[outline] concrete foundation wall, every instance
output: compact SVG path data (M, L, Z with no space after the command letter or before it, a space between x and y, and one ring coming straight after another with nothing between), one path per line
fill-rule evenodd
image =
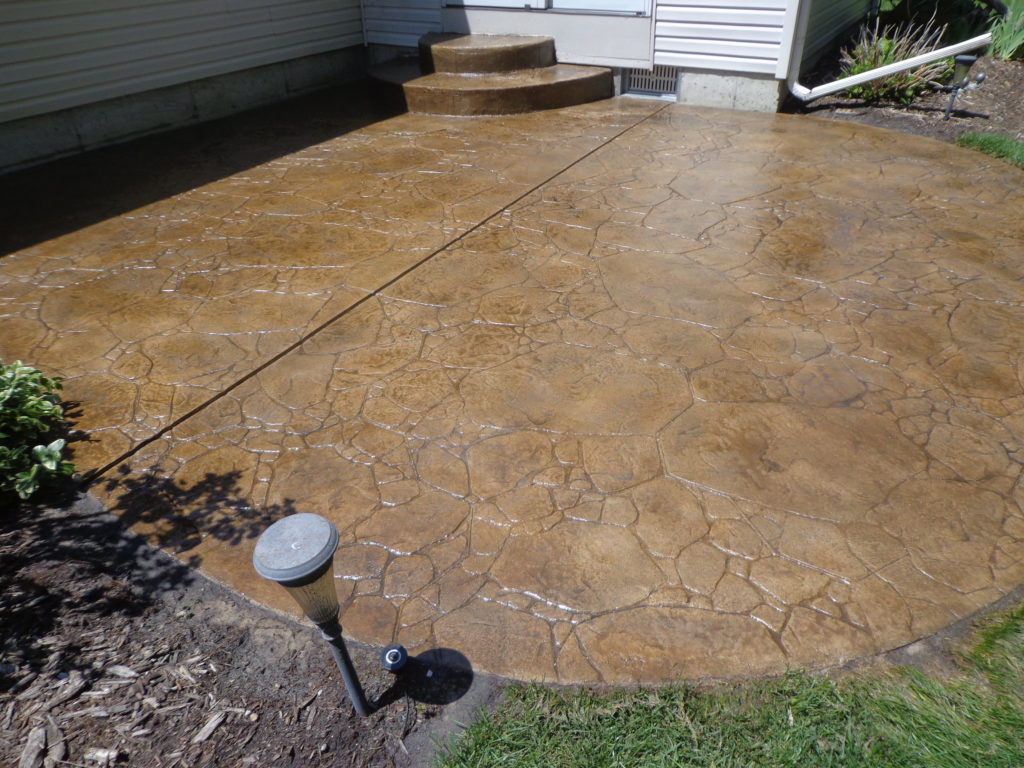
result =
M0 124L0 173L152 133L218 118L253 107L284 100L306 92L359 79L365 71L365 52L361 45L160 88L6 122Z
M770 76L742 75L700 71L684 71L679 72L679 82L677 98L680 103L696 106L716 107L748 111L771 112L777 111L783 95L784 83Z

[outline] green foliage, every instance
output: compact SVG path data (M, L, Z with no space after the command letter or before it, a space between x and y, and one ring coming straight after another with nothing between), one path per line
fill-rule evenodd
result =
M836 680L794 671L780 679L702 690L686 686L596 693L588 690L552 690L536 685L510 687L502 706L492 715L484 715L438 760L442 768L635 768L678 766L682 768L769 768L799 766L822 768L1019 768L1024 765L1024 605L989 622L973 649L965 655L967 676L939 681L914 670L859 674Z
M992 55L1005 60L1024 59L1024 0L1004 0L1009 10L1008 16L997 21L992 28L992 36L993 40L991 48Z
M957 138L958 146L968 147L1007 161L1019 167L1024 169L1024 141L1015 140L999 134L989 133L966 133Z
M926 53L941 47L941 39L946 27L936 27L933 19L922 25L911 23L883 26L877 18L873 24L862 27L858 40L851 48L844 49L841 55L842 69L841 76L846 77L863 73ZM901 104L911 103L918 94L930 85L948 77L952 71L952 60L944 59L846 89L847 94L868 102L886 101Z
M881 3L879 7L879 16L883 25L912 24L923 25L931 21L936 25L946 27L941 39L942 45L950 45L981 34L990 28L993 20L993 8L980 0L910 0L898 0L897 2Z
M50 439L64 424L64 416L58 392L61 388L60 378L46 378L38 370L17 361L9 365L0 364L0 495L13 493L26 500L43 484L53 479L72 474L74 468L72 464L61 459L65 444L65 439Z

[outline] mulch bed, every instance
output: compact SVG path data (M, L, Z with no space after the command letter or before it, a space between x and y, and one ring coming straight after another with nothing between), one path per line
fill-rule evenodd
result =
M47 506L25 506L0 519L0 766L366 766L376 768L425 764L422 741L409 738L439 713L439 708L401 696L367 719L356 716L346 696L332 661L312 628L301 628L237 598L121 529L117 520L87 497ZM366 649L351 649L371 699L386 693L394 679L379 669L376 654ZM421 744L416 754L407 746L407 740Z
M981 87L961 91L949 121L943 118L950 94L939 89L923 93L911 105L871 104L853 100L840 93L805 105L791 98L784 111L824 118L850 120L949 142L967 132L994 132L1024 141L1024 61L1005 61L984 56L972 67L971 74L983 73L987 76ZM824 65L820 71L834 71L834 67ZM807 84L813 84L813 78Z

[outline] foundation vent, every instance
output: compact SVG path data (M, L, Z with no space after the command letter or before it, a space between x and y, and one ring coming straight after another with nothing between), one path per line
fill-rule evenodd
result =
M664 65L655 65L652 70L636 69L628 69L627 84L624 92L635 94L662 97L675 97L677 93L679 73L678 68Z

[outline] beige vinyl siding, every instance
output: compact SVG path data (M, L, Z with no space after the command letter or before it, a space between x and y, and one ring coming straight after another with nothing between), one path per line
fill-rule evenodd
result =
M49 112L162 87L362 44L359 0L6 0L0 0L0 122Z
M438 32L442 30L441 0L363 0L363 8L367 41L369 43L413 47L417 46L420 37L429 32Z
M703 69L775 75L783 50L788 6L796 0L703 0L699 3L682 0L657 0L655 15L654 63L691 69Z
M811 6L803 55L803 62L812 62L841 34L855 25L866 17L872 5L871 0L814 0Z

